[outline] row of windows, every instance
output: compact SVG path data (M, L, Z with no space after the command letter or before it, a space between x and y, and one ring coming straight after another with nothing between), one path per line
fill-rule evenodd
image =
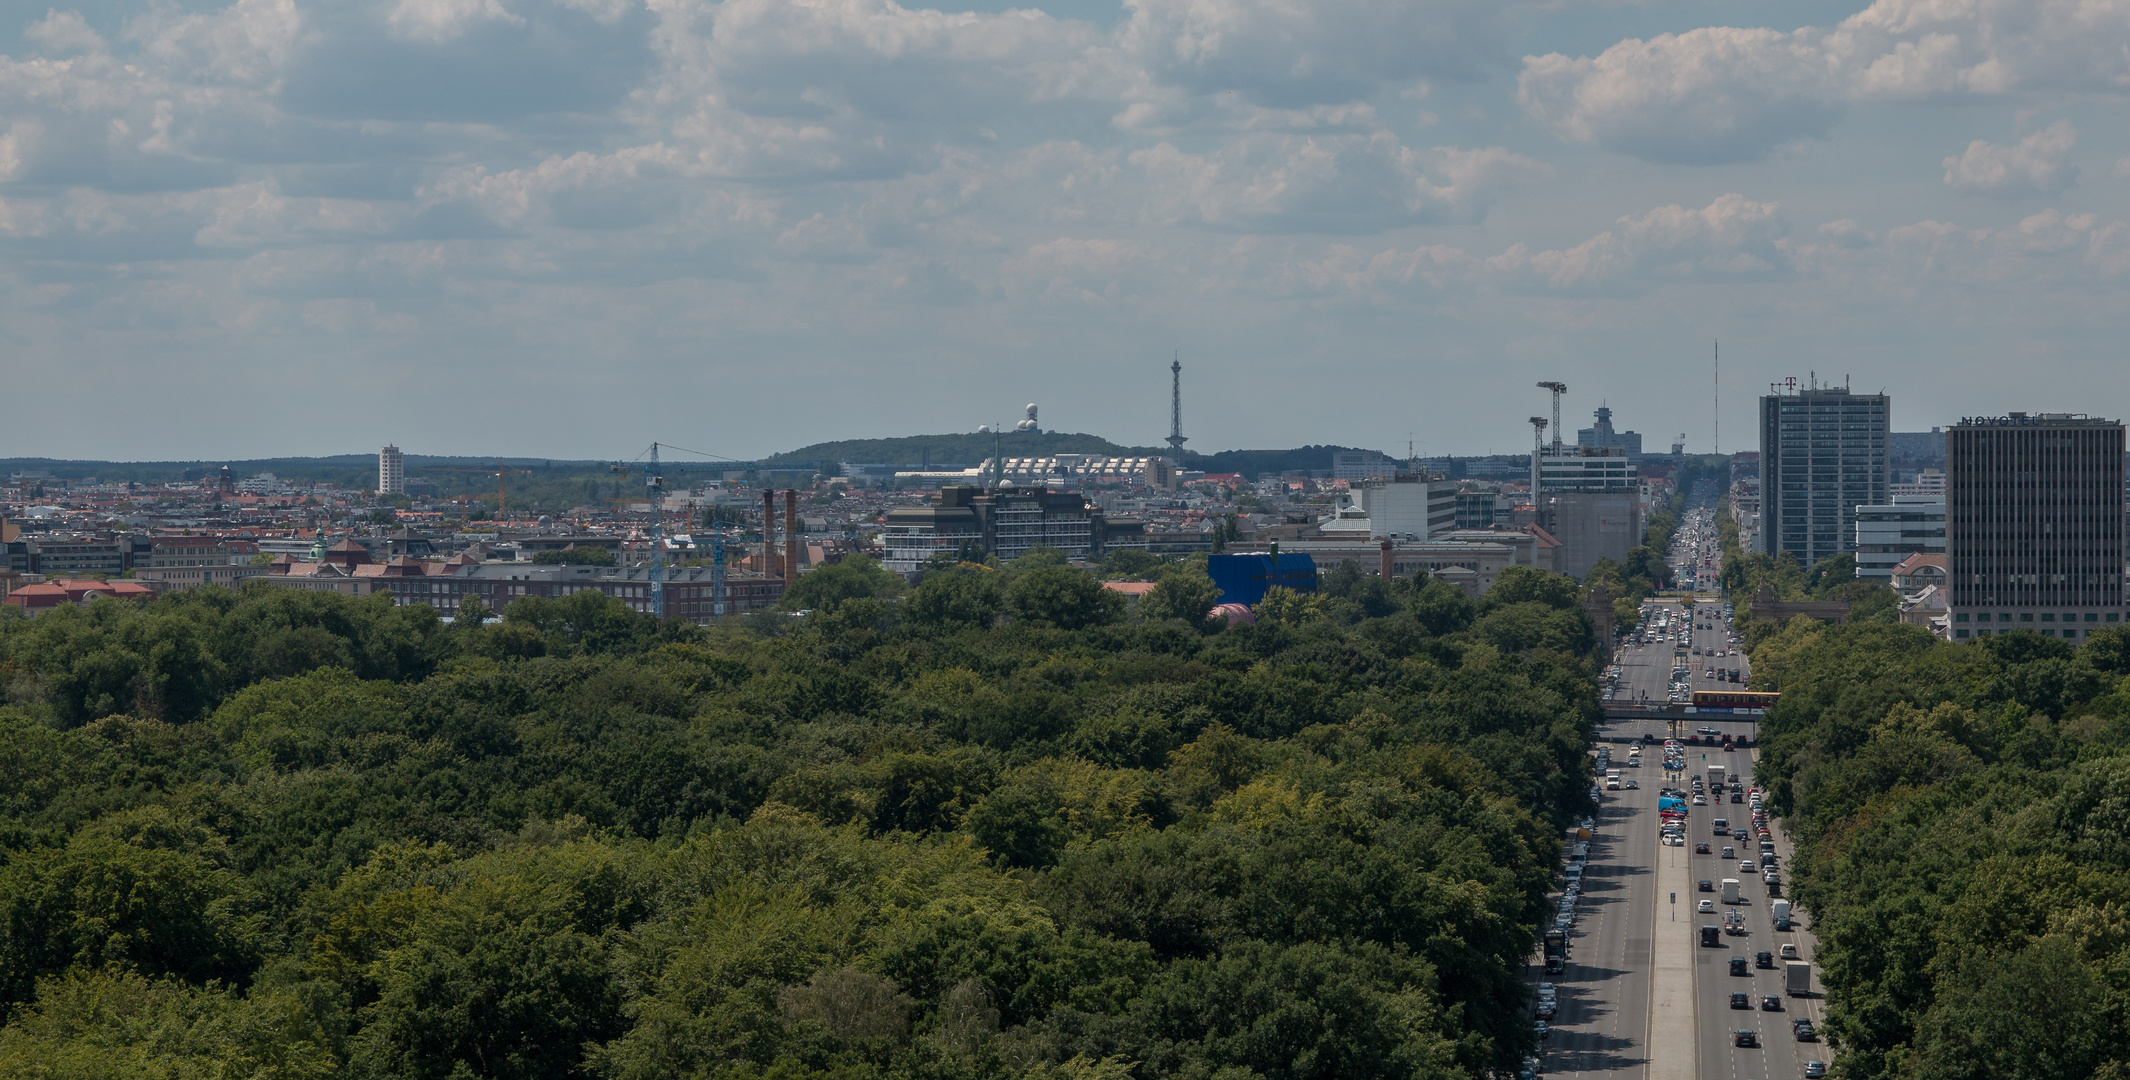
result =
M2119 622L2120 616L2117 612L2090 612L2064 612L2060 620L2067 623L2082 621L2089 623L2104 621L2111 624ZM2032 623L2037 622L2037 612L2023 612L2016 615L2016 621L2022 623ZM2011 612L1996 612L1995 621L2001 623L2015 622L2015 614ZM2038 618L2039 623L2053 623L2058 621L2057 614L2053 612L2040 612ZM1973 621L1986 623L1992 620L1991 612L1975 613ZM1962 612L1954 615L1954 623L1965 623L1970 621L1970 614Z

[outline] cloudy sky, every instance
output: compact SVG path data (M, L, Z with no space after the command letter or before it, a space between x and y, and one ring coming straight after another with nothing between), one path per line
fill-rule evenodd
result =
M1750 447L1754 392L1808 373L1894 394L1897 428L2010 409L2129 413L2130 0L1796 0L1768 3L1463 0L973 0L939 10L866 0L84 0L66 7L0 4L0 352L11 393L0 454L152 459L350 452L393 441L413 452L628 458L653 439L741 458L831 438L970 430L1039 401L1045 426L1149 444L1167 433L1167 361L1183 357L1186 432L1199 450L1325 442L1462 454L1526 447L1543 377L1566 380L1576 418L1608 399L1623 426L1706 450L1715 442L1710 343L1723 340L1722 449Z

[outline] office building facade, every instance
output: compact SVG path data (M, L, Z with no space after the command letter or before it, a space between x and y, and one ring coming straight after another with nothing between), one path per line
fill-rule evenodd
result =
M1856 573L1859 578L1885 583L1892 579L1894 568L1914 554L1944 555L1946 548L1946 507L1943 495L1895 495L1887 505L1855 507L1855 547Z
M1637 472L1628 451L1623 447L1547 445L1539 453L1540 481L1546 493L1566 492L1621 491L1633 493L1639 490Z
M2078 641L2123 620L2125 427L2119 422L2078 415L2012 413L2003 417L1967 418L1947 431L1948 628L1954 641L2017 629Z
M1844 387L1792 388L1761 397L1760 476L1760 550L1775 556L1788 551L1806 568L1825 557L1853 550L1855 543L1855 507L1888 505L1890 401L1884 394L1854 394Z

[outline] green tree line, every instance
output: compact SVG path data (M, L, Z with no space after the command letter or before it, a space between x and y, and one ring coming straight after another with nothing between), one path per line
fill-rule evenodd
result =
M1516 568L1480 603L1441 583L1392 583L1333 567L1318 594L1272 597L1254 626L1201 622L1212 586L1195 566L1165 568L1155 593L1130 603L1090 574L1041 555L1006 565L945 565L911 589L859 559L805 575L791 613L756 613L715 627L655 622L592 592L444 622L429 607L249 585L0 618L0 1077L169 1077L1266 1078L1460 1077L1509 1067L1530 1046L1521 973L1549 904L1562 826L1589 810L1584 750L1596 722L1591 635L1570 580Z
M2106 629L2082 648L2024 631L1953 645L1914 627L1867 622L1836 628L1800 618L1762 635L1751 651L1754 685L1784 695L1762 725L1757 777L1799 844L1791 870L1797 899L1812 917L1840 1074L1855 1080L2078 1080L2130 1076L2130 774L2130 630Z

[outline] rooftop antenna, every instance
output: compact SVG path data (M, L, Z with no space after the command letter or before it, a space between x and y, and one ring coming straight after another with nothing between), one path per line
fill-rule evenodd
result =
M1714 426L1714 451L1717 455L1721 455L1720 428L1720 340L1716 340L1714 350Z
M1172 375L1172 392L1171 431L1166 440L1174 452L1180 456L1183 445L1187 440L1181 431L1180 382L1180 350L1172 359L1171 371Z
M1552 448L1556 457L1560 456L1561 444L1560 399L1568 389L1565 383L1554 381L1542 381L1536 384L1539 388L1549 390L1552 396L1552 412L1551 425L1553 432Z

